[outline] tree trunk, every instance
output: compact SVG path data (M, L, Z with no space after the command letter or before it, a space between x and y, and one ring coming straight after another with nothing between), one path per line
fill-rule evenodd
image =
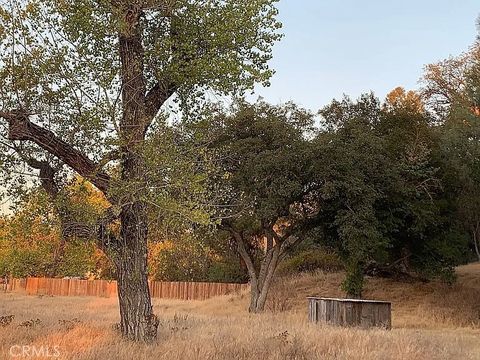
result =
M256 300L255 308L251 311L256 313L264 311L267 298L276 269L278 264L280 248L279 243L272 249L273 253L271 258L269 261L266 259L262 260L265 262L267 261L269 262L264 264L267 269L265 279L259 284L261 285L259 289L258 297Z
M249 312L257 312L256 309L257 301L260 295L258 279L254 264L252 259L246 248L246 245L244 240L242 234L236 231L232 228L229 228L229 231L237 244L237 250L239 254L243 260L246 266L249 275L251 291L251 300L249 308Z
M230 228L229 230L237 244L238 252L244 261L247 267L249 275L251 288L249 311L251 313L259 313L264 311L268 294L279 259L281 247L280 243L275 243L271 233L267 233L267 246L266 253L263 259L262 258L260 269L257 274L253 261L250 255L246 250L245 241L240 233Z
M480 262L480 251L478 241L478 236L480 228L480 227L477 223L477 225L473 231L473 240L476 253L477 256Z
M116 261L117 269L118 292L120 309L121 323L120 323L123 336L129 340L150 342L156 339L158 324L158 319L153 313L147 275L147 239L146 210L144 205L140 201L124 207L121 216L122 225L121 244L118 248Z
M261 287L259 283L255 290L252 286L251 295L251 299L249 308L249 312L254 313L260 313L265 310L265 306L269 291L271 287L273 276L277 266L278 262L277 261L273 262L273 260L268 266L268 270L271 275L261 284Z
M262 311L260 310L259 310L257 306L259 297L260 297L260 292L258 288L258 284L257 286L253 286L253 282L251 276L250 278L251 285L250 298L250 304L248 310L251 313L257 313Z
M150 342L156 339L159 321L153 313L147 275L147 236L148 230L146 205L141 199L145 189L145 167L141 148L145 138L145 130L148 119L145 102L146 86L144 74L144 52L142 44L142 31L140 27L142 11L136 4L130 4L125 13L125 26L119 35L119 50L122 67L122 98L123 116L120 122L121 142L121 174L122 184L127 191L122 198L121 203L122 210L120 215L121 225L120 243L116 251L116 258L122 335L129 340Z
M252 293L250 312L257 313L264 311L267 298L276 269L278 264L281 246L279 242L275 242L273 230L267 228L265 229L266 237L266 252L264 257L262 260L258 278L258 284L257 291Z

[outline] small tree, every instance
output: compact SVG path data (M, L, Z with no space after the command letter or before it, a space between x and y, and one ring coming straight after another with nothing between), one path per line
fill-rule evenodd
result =
M217 217L220 229L229 233L236 245L239 254L247 267L251 286L250 312L263 312L270 286L273 280L275 271L280 260L290 248L299 242L302 238L298 230L308 220L309 210L303 206L306 195L309 191L310 160L309 145L306 136L312 125L312 115L305 111L291 104L275 107L262 102L252 105L240 101L234 105L229 113L219 110L198 126L201 134L209 134L206 140L210 145L216 161L217 173L211 176L211 192L217 194Z

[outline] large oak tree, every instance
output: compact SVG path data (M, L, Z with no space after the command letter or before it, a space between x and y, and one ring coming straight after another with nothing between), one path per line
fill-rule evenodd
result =
M23 178L17 174L38 169L43 180L47 171L54 170L54 179L59 182L75 173L88 180L107 196L112 206L98 222L98 241L117 267L122 334L128 339L149 341L156 337L158 320L153 313L147 279L147 207L152 203L161 210L156 191L165 188L168 177L161 177L162 171L148 171L148 164L154 163L151 143L144 150L159 113L168 101L184 115L191 114L207 95L239 93L251 88L258 82L267 84L272 72L268 67L272 44L280 38L275 0L111 0L16 0L0 3L0 109L3 163L2 174L17 186ZM120 232L109 231L109 222L120 222Z

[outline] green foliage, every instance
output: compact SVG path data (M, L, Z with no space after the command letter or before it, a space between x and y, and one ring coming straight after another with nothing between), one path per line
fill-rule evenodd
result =
M54 228L48 217L48 211L42 211L41 202L38 204L33 203L22 212L13 217L6 217L0 220L1 224L0 229L0 268L2 275L11 274L19 277L41 275L45 275L49 270L51 266L53 258L53 253L58 239Z
M210 282L229 283L248 283L248 276L244 268L241 267L239 261L239 257L230 257L232 256L221 259L217 259L211 263L206 275L206 281Z
M361 298L365 280L364 281L363 267L358 263L352 260L347 266L347 272L346 277L341 286L343 290L347 293L348 296L355 298Z
M327 131L321 132L315 141L316 151L320 158L315 163L316 182L320 184L317 200L318 211L318 223L324 235L320 241L337 249L347 265L347 278L343 286L352 296L360 296L364 266L372 262L386 266L394 264L404 271L414 272L427 278L439 277L449 278L454 265L465 260L465 235L458 228L455 203L456 191L447 181L451 169L439 152L440 140L437 134L437 129L421 105L419 97L396 88L383 105L371 95L364 95L355 103L347 98L340 102L336 101L321 111Z
M2 255L0 262L0 272L4 275L10 275L17 278L23 278L29 276L46 276L51 265L51 256L52 252L51 249L45 248L38 248L33 250L25 249L13 249Z
M245 270L241 268L239 258L226 248L218 247L222 244L209 244L208 241L200 241L195 235L189 234L185 234L176 238L175 241L168 241L157 244L151 244L150 249L150 257L149 261L150 277L159 281L191 281L239 283L245 282L246 278Z
M470 239L470 247L476 251L476 258L480 258L479 246L480 232L480 186L480 144L478 140L480 135L480 96L480 44L478 40L468 51L458 56L428 66L425 81L424 94L431 105L437 118L441 120L441 125L438 130L440 140L439 155L444 161L448 169L448 174L444 178L444 184L453 195L448 200L457 209L454 215L458 222L469 235Z
M164 281L199 281L203 279L211 260L209 257L209 249L205 247L199 242L192 241L192 239L181 239L172 244L167 244L151 258L150 266L151 270L151 275L155 280Z
M89 242L72 241L65 245L65 255L60 259L56 259L55 255L59 250L60 241L57 230L49 225L40 223L37 218L20 217L4 220L5 229L0 238L1 249L0 254L0 274L21 278L29 276L39 277L52 276L52 270L56 269L55 277L76 276L82 277L95 270L94 254L95 248L93 243Z
M61 230L66 224L61 222L45 191L31 191L19 211L14 215L0 219L0 273L16 277L37 276L53 276L57 277L70 276L77 276L82 277L89 273L97 272L100 268L96 262L96 254L97 250L92 240L79 240L69 238L67 242L62 241ZM64 191L64 203L68 203L70 216L66 221L78 221L89 224L104 205L105 200L88 184L78 179L74 179Z
M155 237L164 237L168 233L177 231L181 232L193 224L207 225L210 221L210 217L205 183L207 174L203 167L209 166L205 154L205 149L191 140L181 124L174 126L167 126L167 120L163 119L152 127L149 138L142 145L142 154L145 166L148 170L147 175L149 180L148 184L138 196L150 205L150 222L155 223L158 230L152 229L152 240L159 241ZM125 196L131 189L126 183L125 186L119 186L116 190L116 196Z
M279 218L290 216L290 206L304 196L309 170L310 148L305 136L313 127L313 115L291 103L281 106L274 106L261 102L251 105L239 99L228 112L218 108L211 110L211 115L195 125L195 133L205 142L210 144L216 166L215 171L210 177L213 194L219 193L218 203L222 205L216 210L219 217L232 217L238 229L247 229L251 231L262 231L262 223L275 223Z
M287 258L280 263L278 269L278 274L283 275L291 275L303 272L311 272L317 270L328 272L336 272L344 269L343 264L337 253L319 248L314 248L312 249L303 250Z
M144 29L145 33L146 63L152 65L148 70L148 81L167 77L172 83L184 84L179 92L179 100L184 102L187 107L198 106L201 97L207 88L222 94L241 93L247 89L252 89L257 81L267 85L273 72L266 63L272 58L272 45L282 37L278 32L282 25L275 19L279 12L275 6L276 0L253 0L248 2L237 0L199 2L190 0L183 0L174 2L167 11L173 15L166 18L161 11L148 11ZM172 57L172 47L176 50Z
M94 254L96 249L94 242L78 241L70 241L66 243L64 256L62 257L57 276L66 277L64 276L75 277L83 277L89 273L94 273L96 270L96 266Z

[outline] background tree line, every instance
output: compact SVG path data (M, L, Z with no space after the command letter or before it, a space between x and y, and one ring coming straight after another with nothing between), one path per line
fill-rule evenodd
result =
M462 58L472 62L461 74L470 85L463 88L453 84L452 101L447 103L435 87L452 77L445 73L455 59L426 67L424 93L417 93L396 87L383 102L369 92L354 101L347 97L334 101L315 114L292 104L273 106L261 101L251 104L239 99L229 109L216 104L208 106L196 120L172 125L172 143L179 149L169 161L179 162L178 152L184 154L186 162L196 163L196 175L201 177L202 198L208 205L209 221L177 221L175 217L159 222L160 226L149 234L149 277L159 280L241 282L249 280L252 285L251 311L262 311L277 267L284 273L321 268L328 270L347 269L343 288L350 296L361 296L365 275L426 280L437 278L450 282L454 281L454 266L478 258L479 199L478 115L475 97L474 78L477 52L475 48ZM88 272L100 277L113 277L115 271L109 262L92 243L70 241L65 252L61 234L61 221L45 200L45 191L33 188L14 217L4 218L2 271L17 276L36 275L83 276ZM82 179L76 178L68 188L69 213L83 215L85 223L107 204L101 194ZM153 207L148 217L159 216ZM180 183L184 174L178 173ZM62 259L57 259L60 250Z

